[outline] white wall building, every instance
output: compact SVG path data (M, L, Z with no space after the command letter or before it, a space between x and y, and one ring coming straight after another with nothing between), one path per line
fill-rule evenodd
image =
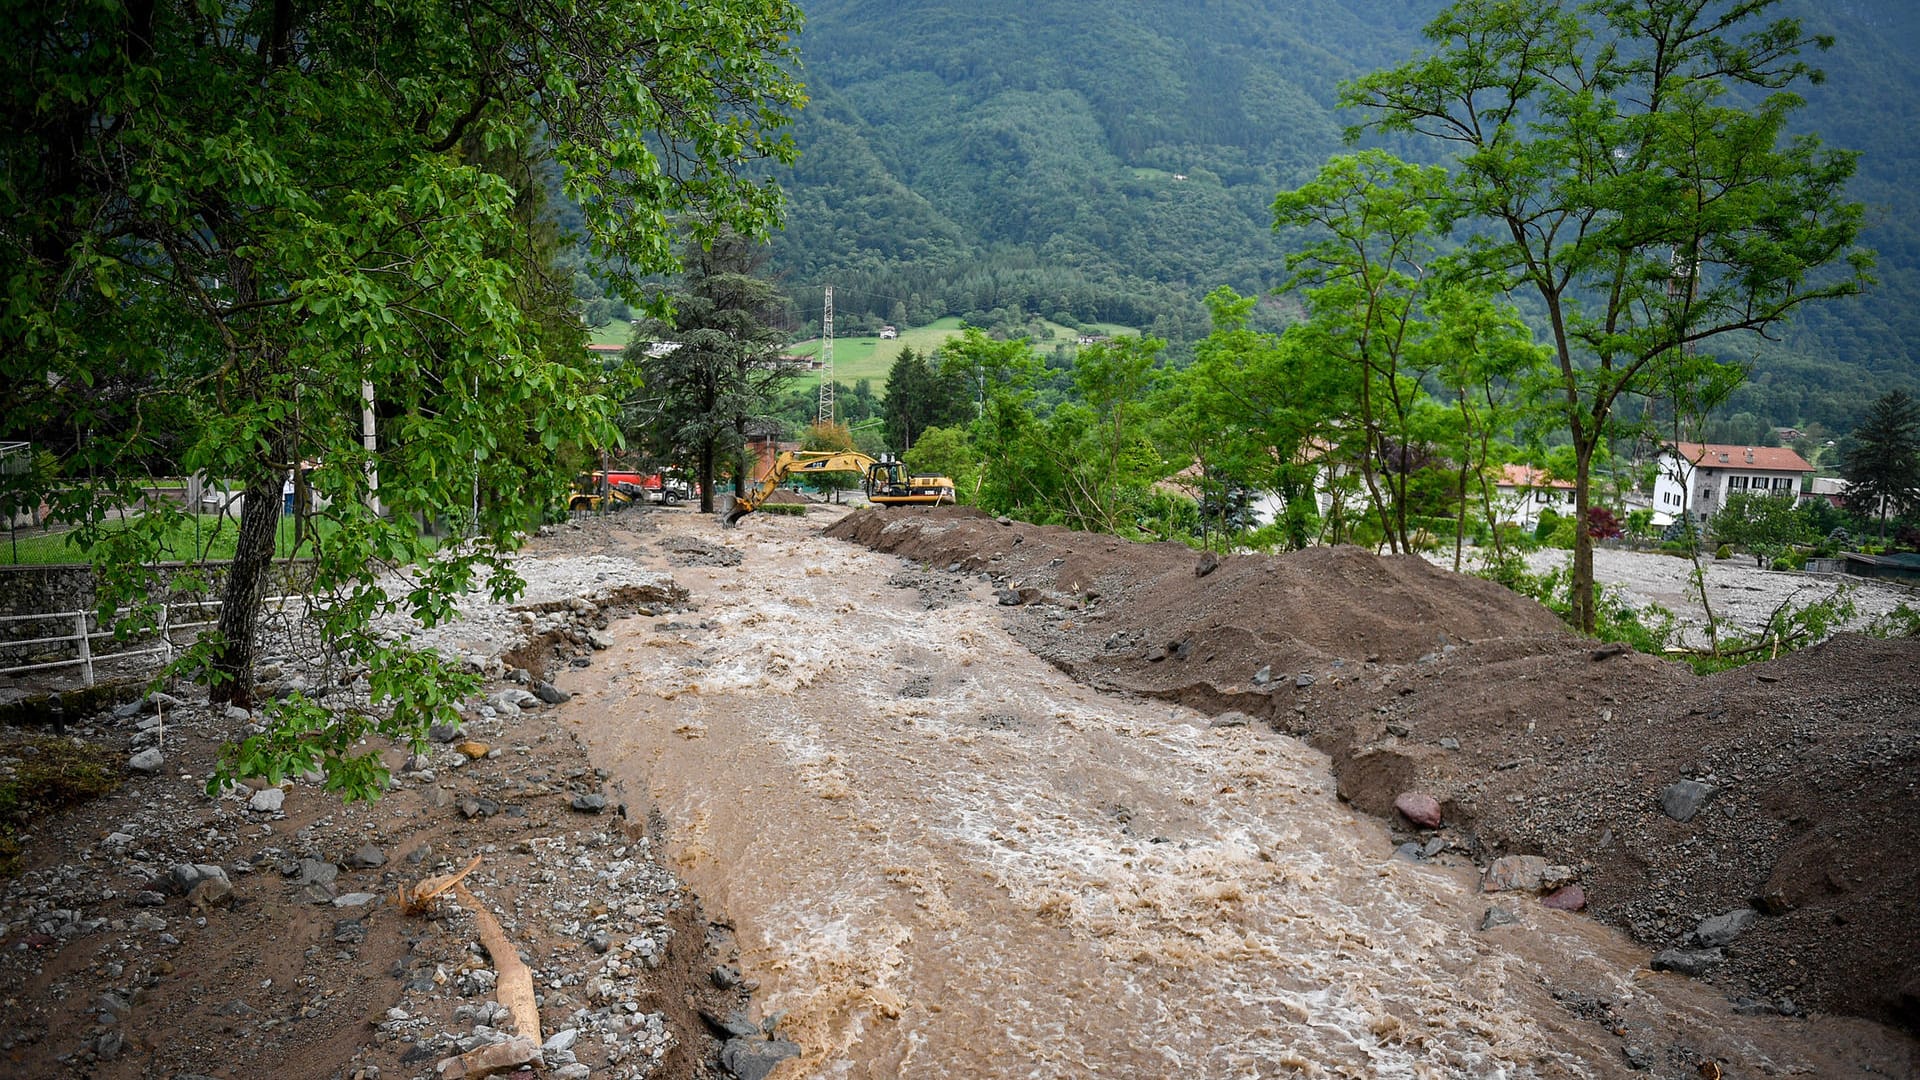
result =
M1544 471L1523 464L1506 464L1501 467L1501 474L1495 481L1495 510L1501 523L1515 525L1528 530L1535 528L1543 510L1550 509L1563 516L1572 516L1575 506L1575 485L1570 481L1550 479Z
M1790 448L1687 443L1666 444L1657 459L1658 469L1654 498L1655 519L1675 520L1687 514L1702 523L1723 506L1731 494L1753 492L1798 498L1802 478L1812 473L1814 468Z

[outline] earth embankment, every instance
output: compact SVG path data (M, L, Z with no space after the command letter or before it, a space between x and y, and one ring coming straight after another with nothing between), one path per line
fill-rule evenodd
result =
M1698 958L1700 974L1750 1009L1834 1011L1917 1028L1920 1021L1920 730L1920 641L1841 636L1823 645L1714 676L1568 634L1546 609L1488 582L1447 572L1414 557L1381 557L1350 547L1214 559L1176 544L1146 544L998 520L967 510L871 511L848 515L827 534L913 559L931 568L989 575L1015 616L1016 633L1041 656L1091 685L1169 700L1217 714L1237 712L1302 737L1332 757L1342 798L1389 819L1426 853L1462 852L1484 865L1503 855L1537 855L1572 869L1591 911L1656 950L1677 949ZM1394 812L1396 797L1414 791L1435 797L1445 817L1439 829L1420 829ZM1715 944L1703 921L1745 912L1737 937Z

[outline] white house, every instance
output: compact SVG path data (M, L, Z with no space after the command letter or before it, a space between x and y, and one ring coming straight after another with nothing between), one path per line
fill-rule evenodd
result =
M1790 448L1687 443L1666 444L1657 459L1658 468L1653 510L1670 520L1689 514L1697 521L1705 521L1735 493L1756 492L1798 498L1802 478L1812 473L1814 468Z
M1537 526L1542 510L1551 509L1563 516L1571 515L1575 507L1575 485L1570 481L1549 478L1542 470L1522 464L1502 465L1501 474L1495 481L1495 509L1503 524L1511 524L1529 530Z

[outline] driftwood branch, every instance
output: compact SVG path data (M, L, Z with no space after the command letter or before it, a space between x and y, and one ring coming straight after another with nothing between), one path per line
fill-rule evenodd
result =
M497 976L496 997L509 1010L518 1033L538 1043L541 1039L540 1022L531 973L495 917L459 881L451 884L451 891L473 914L482 944L492 959Z
M411 888L400 886L397 903L403 914L416 915L425 912L435 898L456 886L481 863L481 857L477 855L465 867L455 872L426 879Z

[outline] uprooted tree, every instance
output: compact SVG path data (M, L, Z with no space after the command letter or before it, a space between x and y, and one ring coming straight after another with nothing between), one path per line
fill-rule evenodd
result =
M229 750L221 769L274 775L323 766L330 787L355 796L375 791L383 771L359 740L374 731L419 742L432 720L449 718L472 678L376 632L383 617L432 624L483 569L497 594L519 587L503 553L566 481L564 451L613 439L612 404L584 356L577 315L540 204L552 179L583 209L593 249L616 284L675 267L673 218L701 231L765 232L778 215L778 188L742 170L757 159L791 160L783 125L802 97L790 64L799 11L784 0L568 5L448 5L425 0L49 4L4 0L10 43L0 56L0 290L0 371L8 388L0 433L53 447L58 466L33 481L58 518L73 523L96 568L103 608L138 623L153 561L183 512L141 496L149 474L205 474L243 489L237 553L225 580L220 624L175 665L219 700L254 705L254 643L288 475L311 485L319 527L306 532L314 614L342 669L366 676L360 707L327 709L299 694L271 703L269 731ZM416 521L449 521L457 539L432 555ZM106 525L124 507L141 511L126 528ZM411 583L395 589L382 572L406 567ZM363 438L369 413L378 418L378 440Z
M1767 333L1805 302L1855 293L1867 282L1871 258L1855 247L1863 210L1844 196L1855 157L1826 149L1815 136L1787 134L1801 100L1790 88L1819 77L1799 56L1809 46L1826 46L1791 19L1766 21L1774 0L1457 0L1425 27L1433 52L1344 86L1343 101L1368 113L1371 128L1436 138L1453 157L1451 192L1441 212L1473 228L1468 254L1501 287L1533 293L1541 303L1559 375L1556 394L1575 453L1576 513L1586 518L1595 453L1616 433L1615 406L1657 388L1662 364L1697 362L1696 347L1731 332ZM1595 626L1591 538L1575 530L1572 619L1585 631Z

